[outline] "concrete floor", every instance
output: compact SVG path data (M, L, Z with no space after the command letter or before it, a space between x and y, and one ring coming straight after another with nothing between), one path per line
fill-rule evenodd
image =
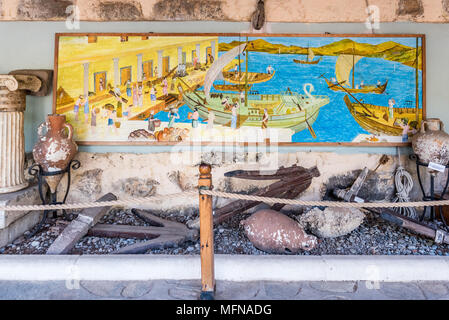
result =
M216 300L223 300L274 300L278 299L285 300L359 300L384 299L388 300L397 299L427 300L440 299L449 300L449 282L387 282L375 283L364 281L322 282L270 282L266 281L244 282L217 281L216 288ZM199 280L178 281L170 280L156 280L154 281L87 281L75 282L55 281L0 281L0 299L12 299L16 300L27 299L39 300L56 299L81 299L85 300L110 299L152 299L175 300L198 300L201 285Z

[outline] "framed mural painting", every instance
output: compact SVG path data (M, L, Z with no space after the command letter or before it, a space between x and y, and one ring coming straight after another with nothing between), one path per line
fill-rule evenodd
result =
M421 120L425 118L425 35L379 35L221 34L55 34L55 75L53 111L66 116L75 129L75 138L79 144L215 144L238 143L249 144L267 142L282 145L347 145L390 146L407 144L411 137L420 127Z

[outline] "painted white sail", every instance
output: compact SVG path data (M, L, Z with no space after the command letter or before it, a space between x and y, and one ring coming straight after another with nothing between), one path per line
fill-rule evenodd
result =
M312 49L310 47L308 50L308 60L311 61L313 60L315 56Z
M220 80L224 81L225 79L222 72L220 72L216 78L215 80Z
M209 69L206 74L204 84L204 91L206 99L210 99L210 90L214 81L221 75L222 78L222 72L223 68L233 60L236 56L240 54L244 51L246 47L246 43L244 43L238 46L237 46L225 53L220 57L216 60L214 62Z
M358 61L363 58L363 56L353 55L340 55L337 59L336 65L335 68L336 78L339 83L342 83L343 86L349 87L350 85L350 81L349 79L351 71Z

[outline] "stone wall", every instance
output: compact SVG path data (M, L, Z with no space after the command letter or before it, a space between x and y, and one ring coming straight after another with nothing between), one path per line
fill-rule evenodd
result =
M249 21L258 0L108 0L0 0L0 20L10 21L19 20L65 20L69 17L79 16L80 20L87 21L170 21L174 20L193 21L205 20L222 21ZM266 16L268 22L303 22L307 23L334 22L365 22L372 19L382 22L396 22L405 21L445 23L449 18L449 0L280 0L265 0ZM73 5L77 6L78 10L74 11Z
M194 190L197 184L199 164L203 161L213 164L213 184L215 190L238 192L247 192L271 183L272 181L255 182L255 181L224 177L224 172L240 169L249 170L277 168L279 166L289 166L295 164L308 168L318 166L321 176L313 179L312 185L299 197L306 200L319 200L326 196L334 187L348 187L353 183L363 166L375 168L381 155L375 154L341 154L326 152L301 152L264 154L247 152L238 154L209 152L160 153L144 154L120 153L95 153L81 152L76 156L81 163L81 168L73 171L71 189L67 202L96 200L105 193L111 192L119 197L130 196L145 196L170 194ZM394 194L393 176L397 165L397 157L390 157L388 163L380 168L365 184L359 195L372 200L390 199ZM175 200L155 202L145 207L156 211L160 214L175 213L183 214L197 209L198 201L197 197L183 197ZM402 162L408 171L416 178L415 166L403 155ZM416 184L413 191L414 200L421 197ZM215 199L215 207L229 201L224 199ZM60 194L62 194L65 179L61 184ZM287 210L299 208L286 207Z

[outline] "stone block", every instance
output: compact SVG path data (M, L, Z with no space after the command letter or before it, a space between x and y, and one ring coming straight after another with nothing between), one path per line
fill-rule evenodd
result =
M90 227L90 224L83 221L76 219L70 223L58 237L51 245L49 249L47 250L47 254L67 254L73 247L88 231Z
M24 20L60 20L68 18L66 12L67 7L73 5L75 1L67 0L19 0L17 10L17 18Z
M4 194L0 194L0 206L24 205L28 205L41 204L37 185L33 185L26 188L15 192ZM10 225L17 220L21 218L29 213L29 211L10 211L0 210L0 230L6 228Z
M40 220L42 216L42 212L38 211L32 211L16 220L10 224L6 228L0 229L0 248L3 247L12 242L19 237L25 232L29 230L35 226Z

